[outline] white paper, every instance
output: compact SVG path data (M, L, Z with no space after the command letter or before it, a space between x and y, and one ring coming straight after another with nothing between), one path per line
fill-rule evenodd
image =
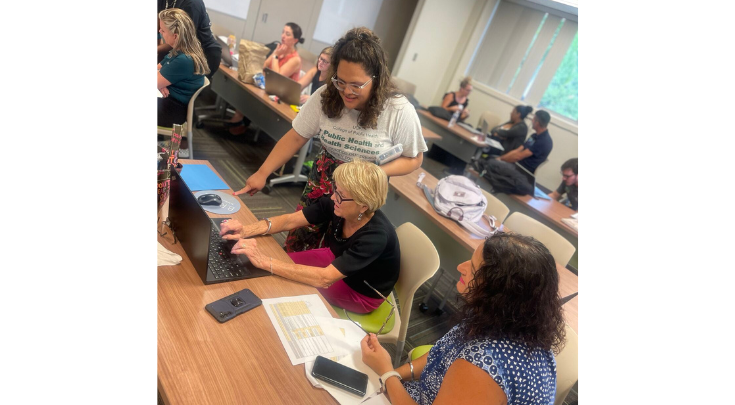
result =
M331 314L317 294L292 297L285 297L263 300L263 305L293 365L301 364L310 361L314 361L318 354L328 358L337 355L334 347L327 334L334 336L339 332L330 325L321 326L317 318L331 318Z
M163 98L163 96L161 92L159 92L161 91L157 89L157 97L159 98Z
M368 397L360 404L365 405L389 405L391 404L387 397L383 394L377 394L377 393L372 396Z

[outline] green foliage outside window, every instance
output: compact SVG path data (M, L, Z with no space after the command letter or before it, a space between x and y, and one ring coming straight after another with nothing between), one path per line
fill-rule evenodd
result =
M572 119L578 122L578 33L574 39L555 75L543 96L538 108L547 109L564 116Z

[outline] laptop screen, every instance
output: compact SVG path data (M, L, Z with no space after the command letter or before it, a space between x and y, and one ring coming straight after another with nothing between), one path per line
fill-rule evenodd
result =
M170 189L169 216L172 230L195 268L204 281L206 280L209 249L209 241L211 229L210 219L198 203L195 197L177 171L172 169Z

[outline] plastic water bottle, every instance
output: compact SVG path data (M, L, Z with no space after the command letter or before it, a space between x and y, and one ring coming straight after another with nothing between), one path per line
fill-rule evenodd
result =
M458 109L454 112L449 122L448 127L452 127L455 125L461 114L463 109L463 105L461 103L459 106L458 104Z

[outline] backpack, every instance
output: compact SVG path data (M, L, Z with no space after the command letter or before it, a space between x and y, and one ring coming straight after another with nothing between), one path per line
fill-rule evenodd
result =
M499 230L495 225L496 218L484 214L487 204L487 200L478 185L466 177L455 175L451 175L439 180L433 193L427 186L421 183L426 174L420 173L417 186L421 187L432 206L440 215L454 220L474 234L487 237L496 234ZM490 225L490 229L485 228L484 225L480 225L484 217Z
M482 177L488 180L494 191L507 194L526 195L534 195L534 185L514 167L514 164L497 160L492 158L482 160L477 161L475 167Z

